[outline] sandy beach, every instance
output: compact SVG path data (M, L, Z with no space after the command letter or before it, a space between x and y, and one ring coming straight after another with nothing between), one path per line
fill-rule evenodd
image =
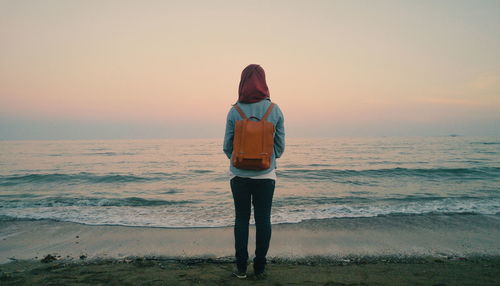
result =
M422 216L397 216L311 220L295 224L281 224L273 226L273 237L270 252L269 278L265 282L274 285L293 283L319 285L331 282L358 285L399 285L420 282L424 285L470 285L471 279L482 279L478 285L495 285L498 281L500 265L500 217L492 215L426 215ZM5 220L0 222L0 258L3 282L46 283L50 281L90 284L96 281L112 281L122 284L161 284L166 281L189 285L198 283L214 285L236 283L227 276L231 274L233 245L232 228L163 228L112 226L95 226L46 220ZM253 251L253 237L251 235L249 251Z
M231 277L232 263L209 260L187 260L181 261L150 259L118 260L107 260L88 262L70 262L56 261L48 263L24 261L16 261L0 266L0 284L5 285L276 285L417 285L498 285L500 281L500 259L499 256L462 259L444 259L428 258L401 260L382 259L362 260L341 263L317 262L300 263L294 262L273 262L269 265L267 279L257 279L250 274L248 278L243 280Z

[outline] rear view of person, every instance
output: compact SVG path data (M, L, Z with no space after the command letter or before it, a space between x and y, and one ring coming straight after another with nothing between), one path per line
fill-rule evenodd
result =
M237 103L230 109L227 118L223 149L230 161L229 175L235 208L235 223L234 227L235 251L237 271L234 275L240 278L246 278L246 273L248 261L248 245L249 223L252 203L254 208L254 215L256 230L256 248L253 263L254 272L256 276L263 276L267 262L266 258L271 237L271 210L276 178L276 158L280 158L284 151L285 145L284 118L280 108L276 104L271 102L263 68L259 65L251 64L242 71L239 87L239 95ZM243 164L237 164L237 160L244 160L238 156L243 153L239 147L244 144L245 137L248 141L250 137L237 134L239 140L235 140L235 130L241 133L242 127L236 122L246 119L256 121L266 121L271 122L274 128L271 150L272 154L266 153L261 161L266 163L250 167Z

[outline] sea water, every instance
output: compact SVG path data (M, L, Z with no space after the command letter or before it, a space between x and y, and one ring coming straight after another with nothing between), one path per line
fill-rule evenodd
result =
M229 183L228 171L229 161L222 151L222 139L159 139L155 140L79 140L57 141L0 141L0 219L49 219L97 225L153 226L158 227L213 227L233 225L234 209ZM451 137L371 138L287 138L285 153L277 162L277 180L272 212L272 223L294 223L309 219L384 216L449 214L500 214L500 138Z

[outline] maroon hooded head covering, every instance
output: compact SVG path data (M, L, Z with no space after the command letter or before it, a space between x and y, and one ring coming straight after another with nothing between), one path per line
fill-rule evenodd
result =
M253 103L258 102L264 99L269 99L270 97L269 90L266 81L265 77L265 73L263 69L260 65L254 64L250 64L242 71L241 78L239 86L239 95L238 102L245 103Z

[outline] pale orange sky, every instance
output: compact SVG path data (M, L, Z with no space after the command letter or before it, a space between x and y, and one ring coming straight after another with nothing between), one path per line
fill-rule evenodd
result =
M241 70L250 63L260 64L266 72L272 100L278 103L285 114L287 133L294 136L377 135L434 135L454 133L476 135L500 135L500 1L17 1L0 1L0 139L35 139L44 137L65 138L219 137L223 135L224 121L230 105L235 102ZM107 130L122 130L111 134ZM80 128L86 132L75 132Z

